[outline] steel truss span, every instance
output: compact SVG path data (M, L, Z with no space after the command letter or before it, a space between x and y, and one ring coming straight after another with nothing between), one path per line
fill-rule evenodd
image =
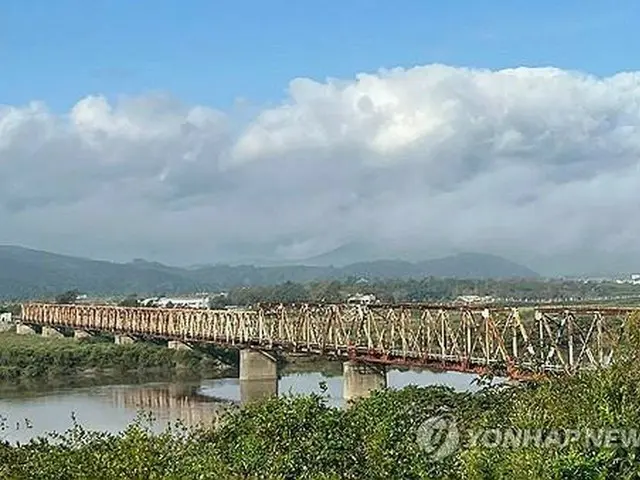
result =
M381 363L436 368L480 373L488 371L515 376L546 372L573 374L581 370L590 370L609 365L613 360L626 323L637 310L630 308L585 307L495 308L416 304L371 306L334 304L262 305L248 310L208 310L43 304L23 304L22 309L22 323L135 336L153 337L186 342L203 342L235 347L298 352Z

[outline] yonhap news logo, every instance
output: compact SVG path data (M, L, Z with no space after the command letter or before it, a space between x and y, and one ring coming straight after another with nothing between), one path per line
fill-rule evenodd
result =
M417 441L421 448L434 460L441 460L451 455L458 449L460 442L460 433L453 418L445 415L430 418L421 424L417 432Z
M461 430L452 416L443 415L433 417L428 419L420 425L417 431L417 443L432 460L438 461L450 456L462 448L480 448L485 449L492 448L515 449L533 448L562 449L570 446L579 446L589 450L594 449L609 449L613 448L636 449L640 447L640 430L632 428L590 428L586 427L573 429L522 429L513 427L499 428L484 428L465 430Z

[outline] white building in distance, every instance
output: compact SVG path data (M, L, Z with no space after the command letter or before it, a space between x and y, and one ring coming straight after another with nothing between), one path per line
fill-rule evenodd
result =
M489 296L467 295L461 295L455 299L454 303L475 304L480 304L491 303L495 301L494 297Z
M640 285L640 274L631 274L629 279L620 279L616 280L617 285L618 284L627 284Z
M186 308L205 309L209 308L210 302L210 296L204 297L154 297L145 299L141 303L142 306L165 308L171 307L180 308Z
M378 301L374 294L357 294L352 296L347 299L347 303L350 304L368 305L378 303Z

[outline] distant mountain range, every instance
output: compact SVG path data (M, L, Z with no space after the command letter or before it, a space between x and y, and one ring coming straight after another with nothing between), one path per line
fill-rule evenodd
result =
M83 292L93 294L155 294L222 290L240 286L271 285L287 281L304 282L316 280L345 279L350 277L379 278L421 278L430 276L464 278L530 278L539 277L537 273L526 267L494 255L467 253L414 263L396 260L381 260L348 264L340 267L295 265L265 267L249 265L234 266L222 265L185 268L168 266L139 259L129 263L118 263L81 258L12 246L0 246L0 298L31 298L52 295L75 288Z

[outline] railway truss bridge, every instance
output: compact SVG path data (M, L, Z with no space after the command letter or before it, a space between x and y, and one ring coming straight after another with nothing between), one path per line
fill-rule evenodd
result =
M261 380L277 378L277 368L273 355L279 352L326 356L344 360L345 397L349 398L385 384L384 373L386 366L395 365L474 373L492 373L516 378L546 373L569 374L606 367L614 360L626 326L638 310L633 308L616 308L597 306L541 307L460 306L424 304L355 305L335 304L264 304L245 310L207 310L164 308L136 308L90 305L23 304L19 332L27 333L41 328L43 334L56 334L63 329L75 331L76 336L85 336L97 332L109 332L120 342L143 338L165 339L172 348L186 348L199 342L240 349L240 380ZM347 394L351 384L354 395Z

